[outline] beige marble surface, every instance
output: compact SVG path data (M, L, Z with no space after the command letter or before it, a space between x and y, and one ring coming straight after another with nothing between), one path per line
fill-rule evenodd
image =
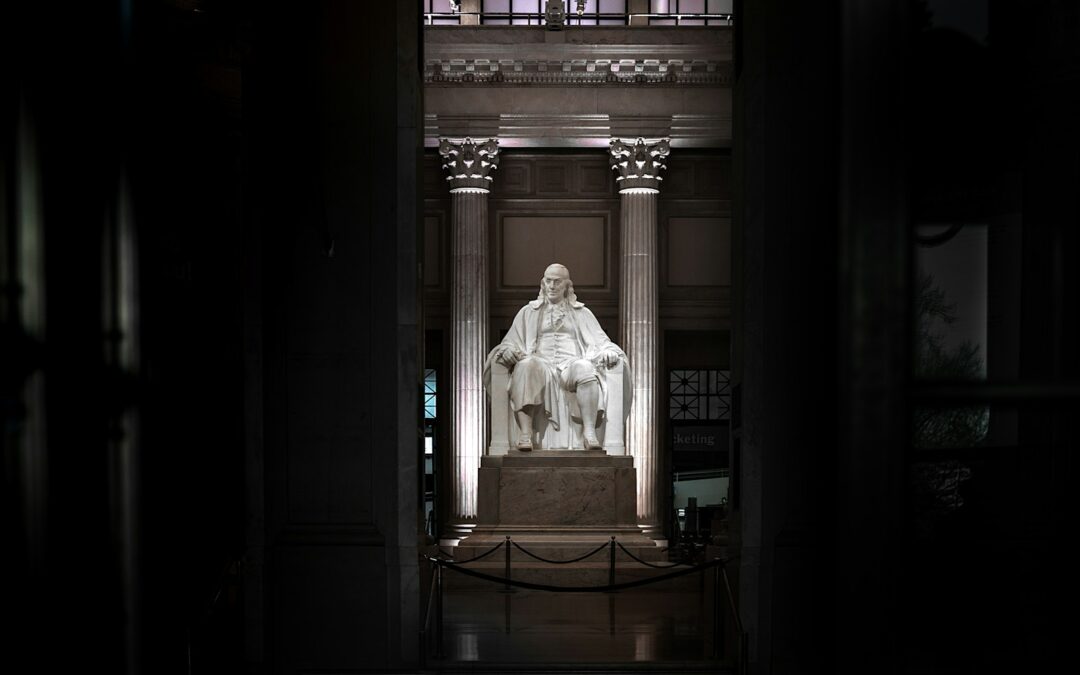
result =
M635 475L631 457L598 455L556 456L522 454L483 458L479 473L478 518L480 524L506 527L525 526L564 527L582 526L611 527L635 524L636 498Z

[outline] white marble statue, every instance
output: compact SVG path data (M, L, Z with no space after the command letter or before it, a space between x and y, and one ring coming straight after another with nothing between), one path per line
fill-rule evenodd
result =
M630 371L624 351L610 340L591 311L576 299L568 268L555 262L546 269L541 283L539 296L519 310L507 335L488 355L484 370L484 385L490 389L492 365L497 362L511 371L507 389L518 430L515 448L526 452L533 449L534 426L539 415L547 425L559 430L573 423L581 424L581 439L585 449L600 449L601 445L597 435L597 425L602 423L607 407L607 370L621 363L623 401L619 409L624 416L630 410ZM568 412L570 419L562 419Z

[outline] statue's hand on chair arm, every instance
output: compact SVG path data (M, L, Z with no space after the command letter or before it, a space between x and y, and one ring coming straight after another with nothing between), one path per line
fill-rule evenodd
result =
M602 348L589 358L598 368L610 369L619 363L620 359L624 358L624 353L616 345L612 344L610 346Z
M503 365L508 369L512 369L517 362L524 358L524 354L522 353L512 345L508 344L503 344L498 346L494 349L496 361Z

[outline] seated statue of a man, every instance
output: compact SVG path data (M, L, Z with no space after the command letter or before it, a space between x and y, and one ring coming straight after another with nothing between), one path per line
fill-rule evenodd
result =
M601 448L596 429L607 409L605 378L606 370L622 360L624 367L624 398L628 400L632 391L629 385L629 369L624 352L610 340L591 311L576 299L568 268L556 262L546 268L541 284L539 296L519 310L507 335L489 354L484 369L484 383L490 387L490 368L495 361L511 370L508 387L509 397L519 431L515 446L522 451L533 450L534 417L541 414L557 430L572 420L561 419L564 395L570 394L570 418L581 424L583 446L588 449ZM628 412L630 401L625 399L623 409Z

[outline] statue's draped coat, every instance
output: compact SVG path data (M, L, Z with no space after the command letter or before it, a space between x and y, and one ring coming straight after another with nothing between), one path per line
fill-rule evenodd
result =
M580 302L568 301L565 321L569 322L576 337L582 357L596 365L599 376L600 397L597 424L601 424L606 410L607 392L606 380L607 368L603 366L603 353L610 351L615 352L623 365L623 411L625 416L629 411L633 392L629 365L625 353L608 337L591 311ZM505 348L511 348L521 358L533 355L537 348L544 314L553 310L542 298L528 303L519 310L509 331L500 344L489 353L484 366L483 377L485 388L491 389L491 369L501 351ZM558 382L557 372L551 367L545 392L544 415L550 425L565 434L568 426L561 417L567 410L572 420L580 424L580 413L575 395L570 392L564 392ZM514 393L510 391L511 402L515 400Z

